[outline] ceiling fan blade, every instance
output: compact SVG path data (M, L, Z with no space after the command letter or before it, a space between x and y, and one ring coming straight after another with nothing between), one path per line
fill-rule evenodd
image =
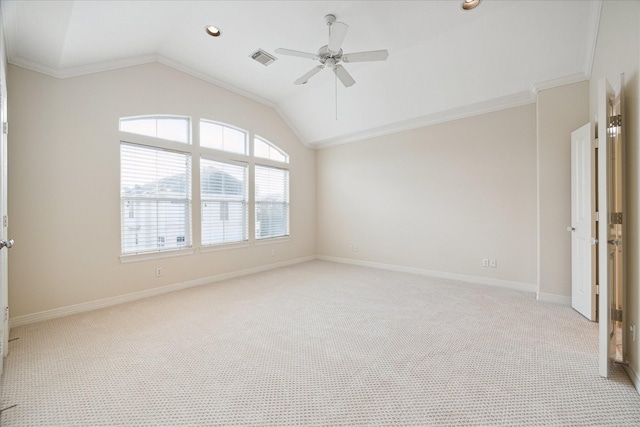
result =
M333 70L335 74L345 87L349 87L356 83L355 82L355 81L351 76L346 70L345 68L340 65L336 65Z
M298 85L302 84L306 84L309 79L319 72L324 68L324 65L318 65L302 76L295 81L294 84Z
M342 61L347 63L352 62L382 61L386 60L388 57L388 50L377 50L375 51L370 51L351 53L342 55Z
M348 25L341 22L334 22L330 27L330 34L328 46L329 51L337 54L340 50L347 33L348 29Z
M319 55L310 53L293 50L280 48L275 49L276 53L284 55L295 56L310 59L316 60L320 58L317 56Z

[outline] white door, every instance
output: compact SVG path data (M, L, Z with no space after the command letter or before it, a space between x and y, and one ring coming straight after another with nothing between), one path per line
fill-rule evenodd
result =
M606 377L610 375L612 364L612 356L615 352L615 336L610 311L613 290L610 263L610 250L608 242L610 215L610 180L611 168L608 160L611 142L608 130L609 119L612 115L612 101L614 97L614 92L606 79L599 79L597 91L598 151L598 208L600 220L598 224L598 272L599 294L599 372L601 376Z
M2 369L4 358L8 352L9 326L8 297L8 262L7 249L13 245L13 241L9 240L7 236L7 128L6 124L7 120L7 97L5 72L3 64L0 64L0 172L0 356L0 376L2 373Z
M572 307L592 322L596 320L596 249L594 238L596 234L595 211L595 141L592 137L592 124L589 123L571 133L571 225L568 229L571 233L572 269Z

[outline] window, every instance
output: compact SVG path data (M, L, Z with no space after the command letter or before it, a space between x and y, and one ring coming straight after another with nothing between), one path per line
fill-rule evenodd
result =
M119 123L121 131L173 141L185 143L189 143L190 139L190 119L185 117L163 116L143 116L137 117L121 118Z
M257 165L255 167L255 238L259 239L288 236L289 234L289 170Z
M122 255L175 249L191 246L191 156L186 153L121 142L121 199Z
M202 245L210 245L244 241L248 240L248 223L247 184L248 168L246 164L234 164L209 160L202 157L200 161L201 179L201 187Z
M269 142L259 137L254 137L254 155L255 157L267 159L285 163L288 163L289 161L288 155L277 147Z
M243 246L256 241L290 236L290 225L288 154L272 143L245 130L210 120L198 119L197 140L192 143L191 120L188 116L151 115L119 118L119 128L122 133L120 144L121 166L121 262L129 262L158 257L193 254L194 238L204 252L223 248L227 245ZM200 222L193 236L192 208ZM199 178L195 183L195 207L192 198L192 181L199 172Z
M235 153L247 155L247 142L246 132L234 128L210 121L200 120L200 146Z

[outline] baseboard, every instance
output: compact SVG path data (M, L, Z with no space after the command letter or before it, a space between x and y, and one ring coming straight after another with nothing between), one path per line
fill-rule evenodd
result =
M10 319L10 327L14 327L57 318L73 314L94 310L158 295L235 278L309 261L316 259L316 256L310 256L242 270L183 282L146 290L103 299L73 305L40 312L16 317Z
M474 276L415 268L367 261L348 259L349 258L332 257L319 255L316 259L375 268L399 272L409 273L438 278L462 281L468 283L485 285L504 288L533 293L537 292L537 286L533 284Z
M537 300L545 302L550 302L570 306L572 301L570 296L566 296L554 294L545 293L537 292Z
M624 366L624 368L627 374L635 388L638 393L639 395L640 393L640 377L638 377L638 375L632 368L628 366Z

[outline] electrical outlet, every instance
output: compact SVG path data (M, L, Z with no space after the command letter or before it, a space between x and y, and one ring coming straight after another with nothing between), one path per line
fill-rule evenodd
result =
M485 267L489 267L489 259L486 259L486 258L482 260L482 266Z
M354 252L358 252L358 246L356 245L354 245Z
M274 248L271 252L271 256L274 257L275 257L277 252L276 251Z
M161 267L157 267L156 270L156 277L161 277L163 275L163 271Z
M496 268L497 266L496 260L494 259L490 259L490 267L492 268Z

